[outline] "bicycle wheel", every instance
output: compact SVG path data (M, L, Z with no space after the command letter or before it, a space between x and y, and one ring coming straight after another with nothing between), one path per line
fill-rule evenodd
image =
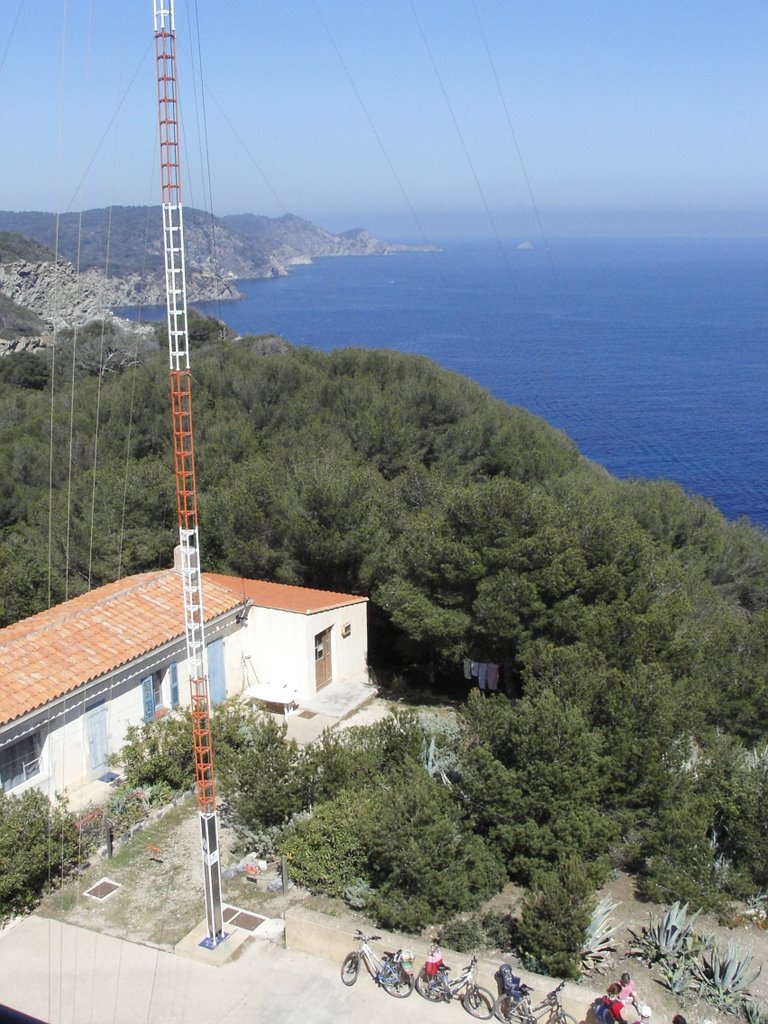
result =
M415 980L415 987L418 994L428 1001L437 1002L443 1000L443 993L442 988L438 983L436 978L428 975L425 968L422 968Z
M480 986L474 986L467 989L462 999L462 1006L469 1014L478 1019L485 1020L489 1020L493 1015L495 1002L491 993Z
M360 958L358 952L353 951L346 955L341 966L341 980L346 986L350 986L354 985L358 978L359 972Z
M503 1024L529 1024L531 1019L524 1011L521 1002L516 1002L505 992L498 996L495 1002L493 1012L494 1016Z
M385 991L391 996L397 998L407 998L412 993L414 986L414 980L413 975L404 970L397 964L389 964L387 969L383 970L381 984Z

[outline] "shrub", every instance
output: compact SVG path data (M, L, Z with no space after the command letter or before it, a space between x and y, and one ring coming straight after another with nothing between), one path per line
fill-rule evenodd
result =
M364 824L363 842L367 853L366 874L379 895L373 902L381 926L387 927L420 928L434 920L444 920L470 908L478 897L487 897L499 889L505 878L501 863L479 838L468 833L459 804L451 790L430 777L421 764L406 760L399 770L391 772L380 780L380 791Z
M0 918L31 909L47 888L76 870L80 853L80 843L73 817L62 802L52 804L45 795L36 790L29 790L19 796L7 796L0 790L0 894Z
M441 931L441 941L450 948L462 952L471 952L484 945L486 938L481 917L477 914L458 917L448 922Z
M189 712L177 711L163 719L130 726L127 731L125 744L113 760L120 769L129 788L141 788L164 784L173 792L189 788L195 782L191 719Z
M149 809L149 805L142 789L135 789L127 785L123 785L111 795L107 805L107 816L112 833L116 837L126 835L134 825L146 818Z
M360 878L355 880L349 885L344 890L343 896L348 905L354 909L360 910L365 908L371 902L372 892L371 887L365 879Z
M554 976L572 978L578 977L580 969L580 954L592 912L591 888L586 871L580 861L573 858L556 865L555 869L541 874L524 901L521 918L517 928L518 949L525 964L531 969L537 969Z
M487 946L503 951L510 951L517 946L517 920L512 914L498 910L491 910L483 916L482 924L485 933Z
M361 811L359 795L346 792L333 801L320 805L311 816L300 815L285 833L279 845L279 852L288 858L291 877L296 882L314 892L341 898L347 889L358 885L365 865L365 853L361 843L359 821Z
M284 723L278 725L270 716L238 703L227 703L216 709L213 719L216 773L221 793L230 804L240 830L247 832L259 831L271 826L282 826L304 806L305 785L299 769L300 753L295 741L286 741L286 727Z
M394 886L384 885L372 895L368 908L380 926L387 929L416 933L428 923L434 916L429 900L424 896L413 896Z

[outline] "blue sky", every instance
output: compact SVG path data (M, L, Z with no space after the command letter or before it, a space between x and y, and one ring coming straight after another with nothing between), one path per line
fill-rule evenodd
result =
M768 232L768 142L763 119L768 86L768 4L751 0L540 0L526 4L513 0L271 0L176 0L185 149L185 204L212 207L215 212L296 213L336 230L362 224L380 233L527 232L533 221L529 184L547 230L630 233L637 229ZM4 143L0 208L61 210L158 202L152 0L5 0L0 7L0 97Z

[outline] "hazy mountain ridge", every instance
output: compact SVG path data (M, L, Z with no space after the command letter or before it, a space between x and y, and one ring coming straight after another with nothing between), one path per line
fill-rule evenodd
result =
M0 211L0 337L14 341L14 349L24 342L46 344L45 330L78 325L103 314L104 308L162 304L165 300L164 262L162 248L161 208L144 206L89 210L57 216L53 213ZM198 209L184 209L184 226L188 297L191 302L240 296L236 280L285 276L292 266L328 256L384 256L414 248L376 240L360 227L337 235L291 213L275 219L247 213L216 218ZM58 261L53 253L58 244Z
M336 235L292 213L275 219L247 213L217 218L194 208L184 209L185 248L189 278L188 285L191 299L214 298L212 280L218 278L223 282L241 279L281 276L287 273L291 265L318 257L342 255L385 255L413 248L379 241L359 227ZM58 255L79 266L81 270L94 269L109 277L163 280L162 223L160 207L114 207L60 215L58 221L53 213L0 211L0 231L12 232L34 240L54 251L58 235ZM196 294L193 284L199 274L211 279L204 284L206 295Z

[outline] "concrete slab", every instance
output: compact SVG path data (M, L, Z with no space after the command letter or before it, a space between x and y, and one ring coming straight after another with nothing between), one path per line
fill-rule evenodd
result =
M354 946L352 925L338 922L339 942L333 949L323 943L318 956L268 942L242 942L236 955L218 967L210 963L32 915L0 934L0 1003L52 1024L93 1024L94 1020L118 1024L201 1024L253 1024L264 1020L288 1024L360 1024L422 1024L430 1014L417 994L406 1000L391 1000L363 971L356 985L347 988L340 982L340 954ZM580 1022L597 991L570 983L564 991L564 1007ZM525 974L539 998L556 985L555 981ZM496 962L481 963L480 983L492 990ZM457 1004L449 1011L456 1020L468 1018ZM456 954L450 962L457 969L466 959Z
M299 715L293 715L286 720L287 732L287 738L293 740L300 745L305 745L312 742L318 738L326 728L331 728L337 725L339 719L327 714L314 713L314 718L303 718Z
M201 1024L252 1024L261 1020L291 1024L350 1024L364 1020L368 1024L424 1024L425 1003L415 995L408 1000L392 1000L365 975L353 988L346 988L340 981L338 962L279 947L275 943L254 941L241 946L241 955L217 967L200 961L32 915L0 938L0 1002L52 1024L91 1024L95 1021L108 1021L112 1024Z
M175 954L216 967L220 967L237 954L241 948L253 936L250 931L229 925L225 925L225 938L213 949L200 945L208 936L207 925L204 920L174 947Z
M369 681L352 680L344 682L332 683L310 698L301 702L301 709L312 711L338 719L343 718L360 706L377 695L377 688L375 684Z
M299 713L295 713L285 717L279 713L269 712L279 724L285 723L288 737L303 746L317 739L325 729L343 726L357 715L375 700L378 691L376 685L367 681L349 681L344 683L332 683L310 699L302 702ZM382 712L374 717L381 717Z

